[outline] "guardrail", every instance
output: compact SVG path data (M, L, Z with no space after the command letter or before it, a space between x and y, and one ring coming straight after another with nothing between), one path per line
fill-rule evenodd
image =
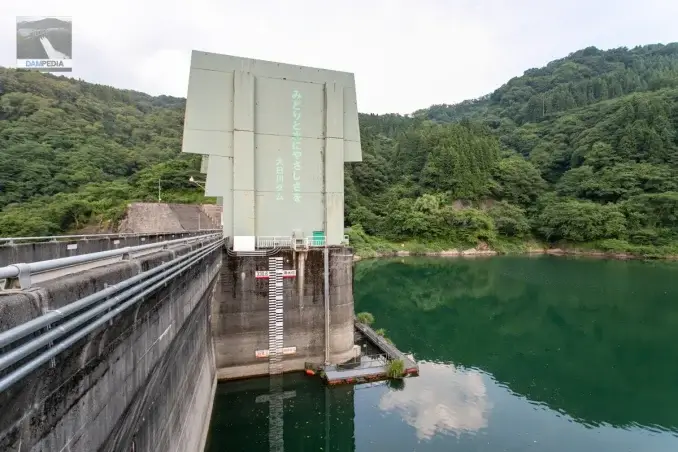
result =
M256 248L291 248L293 240L291 236L256 236Z
M334 367L338 370L343 370L359 368L362 369L377 367L382 367L387 365L389 360L388 355L384 354L373 354L371 355L360 355L348 362L335 365Z
M172 240L142 245L80 255L55 259L29 263L20 263L9 265L4 267L0 267L0 280L18 280L19 288L23 289L31 287L31 275L55 270L111 258L120 256L124 259L128 259L136 252L158 248L165 249L171 246L198 241L203 241L215 240L221 238L221 233L211 233L213 234L198 235Z
M326 239L324 238L306 237L302 239L296 239L291 236L256 236L256 248L259 249L286 248L291 248L296 249L300 247L306 248L317 247L326 247ZM341 243L341 244L347 246L349 245L349 236L345 234Z
M104 325L115 317L176 277L201 259L223 246L223 237L218 237L205 246L187 253L159 266L69 304L55 311L51 311L25 323L0 333L0 348L16 346L0 356L0 372L19 362L29 358L35 353L43 349L38 355L18 366L0 378L0 392L4 391L98 328ZM19 344L16 343L38 331L42 333ZM75 316L64 322L67 316Z
M383 352L387 355L389 359L400 359L404 361L406 369L415 368L417 367L416 362L403 353L377 333L369 326L358 321L355 317L354 322L355 328L359 330L363 335Z
M326 242L325 238L320 239L311 237L306 237L304 241L306 247L324 247L326 243Z
M0 237L0 245L31 241L40 242L52 242L97 239L104 238L133 238L149 236L161 236L194 235L200 235L210 233L215 233L221 231L221 229L202 229L193 231L171 232L134 233L118 233L96 234L67 235L47 236L10 237Z

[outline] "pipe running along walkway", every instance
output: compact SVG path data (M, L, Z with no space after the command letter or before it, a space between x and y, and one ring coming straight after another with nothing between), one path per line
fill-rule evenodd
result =
M4 391L67 349L78 341L130 308L222 246L224 241L222 233L211 233L144 245L31 263L15 264L0 268L0 280L4 279L14 286L18 283L20 289L31 288L33 276L96 263L107 262L114 258L118 261L180 245L197 244L197 248L160 265L66 305L57 310L49 311L31 320L0 333L0 392ZM26 339L31 333L36 335Z

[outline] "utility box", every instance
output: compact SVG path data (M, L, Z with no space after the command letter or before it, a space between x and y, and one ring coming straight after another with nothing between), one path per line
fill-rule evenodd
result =
M362 161L354 76L350 73L202 52L192 52L182 151L204 155L202 168L207 173L205 195L223 198L223 228L225 236L263 236L292 237L294 230L323 232L327 245L341 245L344 233L344 162Z
M233 236L233 250L237 252L250 252L255 251L256 239L254 236Z

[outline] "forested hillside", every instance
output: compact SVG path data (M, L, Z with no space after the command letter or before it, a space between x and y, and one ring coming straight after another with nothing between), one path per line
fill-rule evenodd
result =
M499 249L531 240L578 243L605 249L653 254L678 254L678 43L603 51L589 47L540 68L529 70L483 98L452 105L437 105L408 115L361 115L360 120L364 162L346 165L346 223L354 228L353 240L361 246L417 241L420 246L477 245L480 241ZM198 174L199 160L180 154L184 99L159 97L35 73L0 68L0 236L57 233L95 222L116 221L129 200L157 200L160 179L163 200L179 202L205 202L199 188L190 186L188 176Z
M39 73L0 68L0 210L0 236L17 235L43 235L59 233L93 222L105 223L119 219L128 201L137 200L157 201L159 179L162 200L177 202L191 202L203 199L198 188L187 182L191 175L198 175L199 157L180 155L184 100L165 96L156 97Z
M678 237L678 43L603 51L590 47L541 68L529 70L483 98L456 105L436 105L407 117L392 115L362 117L364 164L351 166L347 180L348 221L361 224L367 233L402 240L410 237L468 243L482 240L498 247L503 242L531 237L548 242L562 241L588 244L609 250L656 254L677 253Z

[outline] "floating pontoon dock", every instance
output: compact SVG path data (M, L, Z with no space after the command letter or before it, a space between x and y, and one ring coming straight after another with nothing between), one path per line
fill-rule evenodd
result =
M363 383L387 379L387 370L389 361L396 360L402 360L404 364L404 377L418 376L419 370L417 363L410 357L403 353L368 326L355 320L355 329L372 345L382 353L374 356L360 356L353 362L344 364L325 366L322 370L323 377L329 385Z

